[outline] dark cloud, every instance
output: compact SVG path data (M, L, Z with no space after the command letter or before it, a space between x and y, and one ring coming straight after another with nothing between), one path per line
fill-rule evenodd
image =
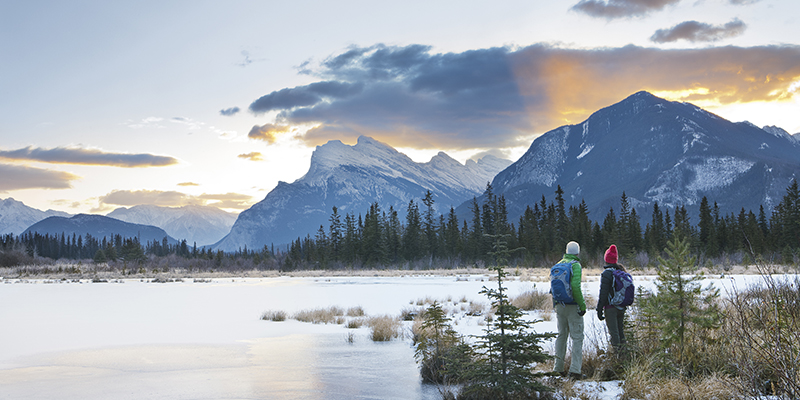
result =
M252 161L263 161L262 153L258 152L250 152L252 153L240 154L236 157Z
M71 188L71 181L79 179L76 175L66 172L56 171L23 166L0 164L0 191L5 191L25 189L66 189Z
M279 111L276 123L253 127L248 137L273 142L278 134L288 132L290 126L304 124L316 126L301 137L312 146L334 139L350 140L365 134L396 146L419 148L458 148L462 149L508 147L530 142L531 137L562 125L581 122L592 112L619 101L638 90L679 93L693 88L692 95L681 99L691 101L710 101L720 104L787 99L793 96L790 86L800 78L800 46L727 47L669 50L633 46L595 49L564 49L542 44L517 49L495 48L474 50L458 53L432 54L427 46L390 47L380 46L349 50L318 65L312 72L323 81L300 88L314 87L318 98L301 107L297 101L275 109ZM321 85L335 87L360 87L346 96L321 98Z
M713 25L696 21L688 21L680 23L669 29L659 29L651 36L650 40L657 43L661 43L674 42L680 40L685 40L693 42L712 42L727 38L741 35L746 30L746 24L737 18L723 25Z
M359 93L363 87L361 83L351 83L335 81L323 81L293 88L288 88L273 92L258 99L252 103L249 107L251 111L258 114L268 112L274 110L289 109L314 105L326 99L340 99L352 96Z
M281 125L268 124L260 126L253 126L248 134L248 138L265 141L270 144L275 142L278 136L282 134L286 133L290 131L291 127L287 125L279 126Z
M141 167L159 167L177 164L178 160L172 157L146 154L109 153L91 149L57 147L52 149L34 148L30 146L25 148L10 151L0 150L0 158L15 160L22 160L61 164L96 165L130 168Z
M232 116L236 114L240 111L240 108L238 107L232 107L226 109L220 110L220 114L224 116Z
M644 16L652 12L663 10L666 6L676 4L682 0L609 0L605 1L601 0L581 0L570 9L583 13L596 18L615 19L620 18L639 17Z

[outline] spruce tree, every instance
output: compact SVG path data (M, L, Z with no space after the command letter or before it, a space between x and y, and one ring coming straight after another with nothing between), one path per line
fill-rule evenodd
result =
M487 327L483 336L478 337L474 348L477 356L476 361L468 373L469 381L463 392L463 398L494 398L499 399L538 398L538 392L551 390L536 379L545 374L533 372L532 366L552 358L542 350L542 342L556 336L552 333L537 333L532 331L531 324L539 321L528 322L523 318L524 312L509 302L503 282L508 275L504 268L510 253L506 243L507 235L492 235L494 251L490 253L496 260L496 264L491 269L497 273L497 289L484 287L480 293L486 295L495 311L495 319Z
M689 239L679 236L672 239L665 250L666 258L658 257L658 278L656 282L657 294L653 295L653 300L646 303L646 313L655 317L660 333L662 349L668 350L659 354L669 354L681 369L691 373L694 367L693 362L698 355L699 350L692 347L696 340L708 337L709 332L719 327L722 314L716 302L720 291L712 286L702 289L701 284L705 276L698 272L697 258L690 255Z

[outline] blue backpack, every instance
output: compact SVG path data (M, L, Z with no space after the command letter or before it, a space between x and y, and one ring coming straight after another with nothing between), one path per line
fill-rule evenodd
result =
M612 287L614 292L609 294L609 303L614 306L621 307L625 307L631 305L634 299L635 289L631 275L624 271L619 269L615 269L612 271L613 283Z
M558 303L569 304L576 304L572 294L571 282L572 272L572 266L573 262L560 262L552 267L550 272L551 286L551 293L554 301Z

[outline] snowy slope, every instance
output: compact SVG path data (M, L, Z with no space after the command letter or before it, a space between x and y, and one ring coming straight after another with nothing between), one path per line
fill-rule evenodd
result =
M432 193L437 211L444 212L481 193L497 172L509 165L509 161L490 156L463 164L440 152L427 163L417 163L391 147L363 135L353 147L336 140L317 147L312 155L309 170L303 177L292 183L280 182L263 200L241 214L227 236L212 247L228 251L244 248L254 249L273 244L287 244L292 240L314 234L321 225L328 228L332 207L337 206L343 221L346 212L355 215L364 214L372 203L378 202L385 212L390 206L403 215L410 200L418 202L429 189Z
M179 240L185 239L190 246L196 243L199 246L212 244L218 241L228 233L238 215L223 211L215 207L194 205L180 207L178 208L162 207L150 205L140 205L129 208L119 208L106 215L126 222L156 226L167 232L170 236Z
M640 91L617 104L597 111L581 124L560 127L544 134L535 140L519 160L497 175L492 183L496 193L505 194L512 219L518 217L526 207L540 200L542 195L551 200L558 185L564 190L568 205L576 205L585 200L593 219L602 219L611 206L617 211L623 190L641 215L647 213L654 202L669 207L684 205L693 214L703 196L717 202L722 213L738 212L742 207L756 211L762 203L768 211L779 202L792 178L800 174L800 143L784 130L776 127L760 128L747 122L733 123L688 103L671 102Z
M19 235L26 229L33 224L51 216L58 216L67 217L71 215L64 212L52 210L43 211L27 206L21 202L17 201L12 198L8 198L4 200L0 200L0 235L10 234Z

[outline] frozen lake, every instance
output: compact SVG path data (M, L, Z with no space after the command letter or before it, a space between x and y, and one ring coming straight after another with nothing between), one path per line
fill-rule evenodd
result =
M421 384L410 339L376 343L368 339L369 328L349 330L340 325L317 325L295 321L275 322L259 320L265 310L282 310L289 314L306 309L361 306L369 316L396 315L426 296L440 301L465 299L488 304L486 298L478 294L483 286L495 287L485 276L410 276L402 277L376 277L216 279L208 283L179 282L159 283L125 280L106 283L48 283L42 280L28 281L6 280L0 287L0 399L433 399L440 398L436 387ZM458 320L457 330L475 335L483 331L476 318ZM534 288L534 282L512 280L506 283L511 297ZM584 285L585 293L597 296L598 283L592 277ZM555 321L534 325L537 332L555 331ZM652 278L636 277L637 285L650 286ZM722 287L730 286L730 278L713 280ZM353 344L347 341L348 332L355 332ZM547 290L546 283L536 283L536 288ZM759 278L739 276L737 282ZM596 321L591 311L586 317Z

